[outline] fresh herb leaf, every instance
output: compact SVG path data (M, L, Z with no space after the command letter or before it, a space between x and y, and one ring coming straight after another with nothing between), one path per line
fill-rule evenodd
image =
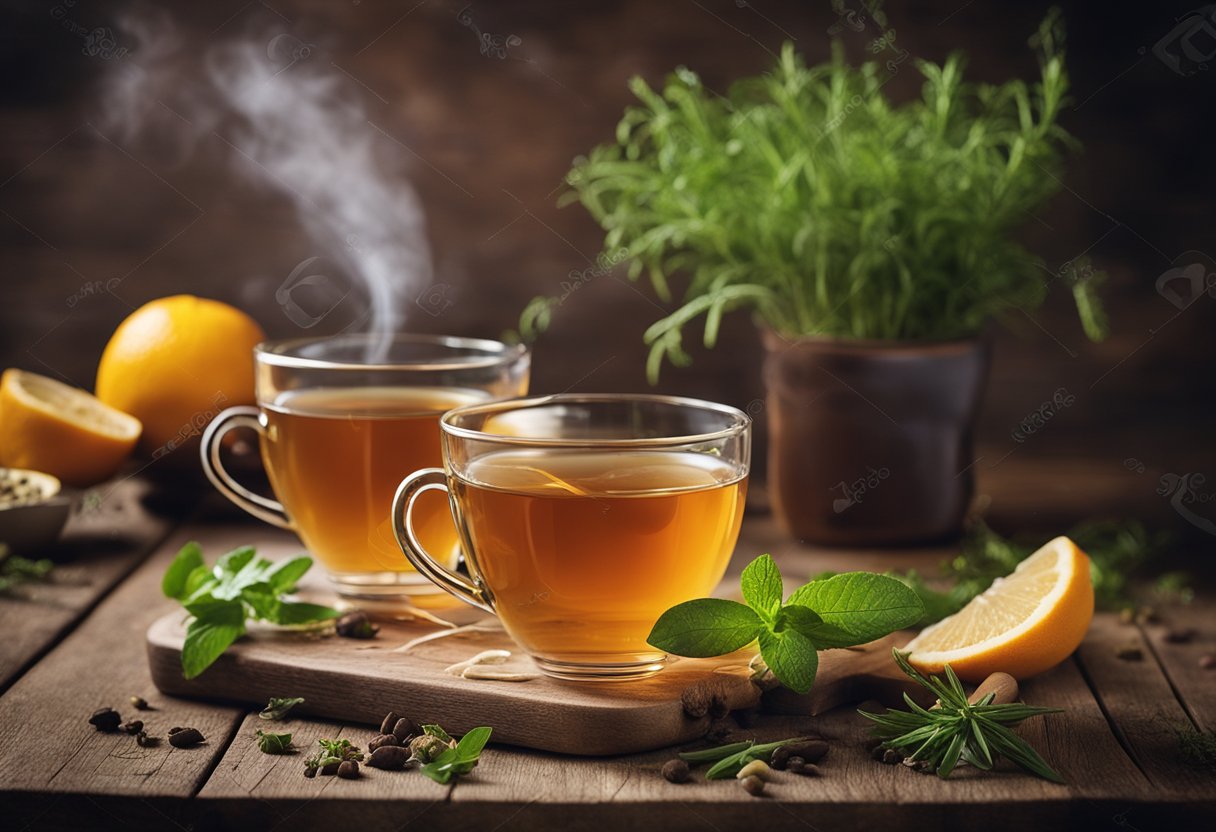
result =
M446 784L455 776L466 774L477 765L480 755L491 735L492 729L484 726L472 729L453 747L443 752L434 760L421 766L420 770L424 775L441 784ZM444 731L443 736L448 736Z
M906 693L904 699L910 711L888 710L885 714L859 713L874 723L873 734L883 740L883 747L899 750L911 761L927 761L940 777L947 778L962 759L982 769L990 769L1001 755L1030 773L1056 783L1064 783L1063 778L1048 765L1035 750L1008 727L1031 717L1051 713L1060 713L1062 709L1035 707L1019 703L992 704L992 694L975 704L970 703L963 685L951 668L946 666L944 677L923 675L909 664L905 655L896 650L892 654L905 674L937 697L939 704L930 710L920 707Z
M292 735L289 733L266 733L259 729L256 734L260 750L264 753L268 754L279 755L288 753L291 749Z
M818 656L815 643L796 629L786 629L780 632L765 630L760 633L759 640L760 654L771 672L783 685L796 693L805 694L811 689L817 672Z
M281 595L294 586L311 565L311 557L300 556L277 563L258 557L253 547L240 547L221 556L212 568L206 567L199 544L191 542L182 547L161 581L165 596L178 599L193 618L188 627L181 660L185 678L194 678L209 666L234 642L244 634L246 619L264 620L277 625L294 626L320 623L338 616L338 611L322 605L284 601Z
M723 779L733 777L748 763L754 760L770 761L774 751L782 746L798 742L803 739L797 737L764 744L757 744L753 741L734 743L703 750L678 754L680 758L694 765L706 762L714 763L706 772L706 780Z
M193 679L199 675L217 659L232 644L245 633L245 613L239 601L211 604L205 616L196 618L188 626L181 654L183 674L186 679Z
M652 646L673 654L690 657L711 657L733 652L755 640L765 625L755 611L743 604L731 600L707 598L681 603L663 613L655 624L647 640Z
M286 697L280 698L272 697L265 708L259 712L259 718L272 721L283 721L294 707L305 702L303 697Z
M770 555L764 554L754 560L743 570L740 583L742 595L749 606L767 622L771 623L784 597L782 577L778 568Z
M900 581L882 575L860 572L839 574L829 579L812 581L795 591L788 602L814 610L830 628L823 628L815 638L821 647L847 647L872 641L893 631L915 624L923 614L923 605L913 592Z
M204 566L204 562L201 547L197 542L191 541L184 545L168 568L162 580L162 592L166 597L180 600L186 596L187 580L193 571Z
M48 559L33 560L19 556L7 554L7 547L0 542L0 592L8 592L24 583L46 581L54 568L54 563Z

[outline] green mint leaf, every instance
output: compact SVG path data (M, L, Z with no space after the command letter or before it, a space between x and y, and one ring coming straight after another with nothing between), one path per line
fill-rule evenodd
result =
M187 577L183 594L179 599L184 603L188 603L210 594L213 589L220 584L210 568L203 564L191 571Z
M266 733L259 729L256 734L260 750L265 754L281 755L289 752L291 747L292 735L289 733L278 734L274 733Z
M815 641L813 633L824 625L821 617L811 609L794 604L787 604L779 610L774 620L773 631L778 633L788 630L793 630Z
M257 715L264 720L279 721L284 720L294 707L305 702L303 697L273 697L269 699L267 706Z
M723 655L739 649L752 642L765 627L757 613L745 605L731 600L706 598L681 603L664 612L655 624L647 640L649 644L663 651L681 656L702 658Z
M447 784L454 776L468 773L477 765L481 752L488 741L492 732L491 728L482 726L471 730L463 736L456 746L443 752L433 761L422 766L420 770L423 774L441 784Z
M177 554L165 573L162 580L162 592L166 597L180 600L187 596L187 579L198 568L204 565L201 547L197 542L192 541L185 544Z
M891 577L863 572L849 572L806 584L791 595L788 603L808 607L819 615L827 626L815 635L817 645L822 648L851 646L875 640L901 628L913 625L924 614L923 604L914 592L901 582Z
M306 555L299 555L274 564L265 574L264 578L276 593L281 594L289 593L294 591L299 580L308 572L312 565L312 558Z
M268 583L264 582L258 582L242 588L239 593L238 599L246 603L252 612L252 617L279 624L281 602Z
M741 586L742 594L747 604L767 622L771 623L784 595L781 573L769 554L762 554L744 568L741 577Z
M183 674L186 679L193 679L203 672L233 643L245 632L245 610L239 601L211 604L205 617L196 617L188 627L181 655Z
M255 556L255 548L251 546L242 546L223 555L218 559L214 568L214 573L221 581L232 578L240 572Z
M805 694L811 689L816 675L818 662L816 646L809 638L794 629L786 629L780 632L762 631L759 636L759 644L761 656L774 676L786 687L798 694Z
M420 726L424 735L433 736L445 742L450 744L455 742L453 738L438 724L427 724Z
M341 611L327 606L310 603L298 602L279 602L276 619L271 619L274 623L285 626L290 626L314 623L340 617Z

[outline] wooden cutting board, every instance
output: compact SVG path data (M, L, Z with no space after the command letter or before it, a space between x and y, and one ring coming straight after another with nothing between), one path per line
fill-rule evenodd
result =
M760 705L761 691L749 680L747 651L711 660L672 659L665 670L649 679L593 683L564 681L538 675L527 682L469 680L445 673L445 668L485 650L499 648L514 651L505 668L535 673L536 669L500 629L470 631L418 645L403 653L393 649L438 628L433 624L383 622L378 638L365 641L268 630L250 633L196 679L184 680L179 666L185 631L181 611L156 620L147 633L147 650L153 682L165 694L239 702L262 707L270 697L303 696L299 712L348 722L377 724L390 710L422 722L437 722L457 735L479 725L492 725L496 742L573 755L608 755L638 752L686 742L704 735L716 715ZM859 649L822 652L816 686L803 698L786 691L768 691L765 709L790 714L818 714L843 703L873 698L895 704L904 686L889 654L896 635Z

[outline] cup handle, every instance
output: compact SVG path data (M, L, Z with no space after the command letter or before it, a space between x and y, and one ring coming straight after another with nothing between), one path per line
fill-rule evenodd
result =
M428 468L414 472L403 480L396 492L392 506L392 519L395 536L404 555L417 571L450 594L471 605L491 613L495 612L490 596L479 577L472 580L445 567L427 552L417 537L413 524L412 512L416 499L423 493L430 490L448 491L446 473L440 468Z
M248 406L228 407L212 420L203 433L200 448L202 467L208 479L229 500L255 517L283 529L294 530L283 504L249 490L238 482L224 469L221 459L222 440L230 430L240 427L253 428L261 437L265 434L258 408Z

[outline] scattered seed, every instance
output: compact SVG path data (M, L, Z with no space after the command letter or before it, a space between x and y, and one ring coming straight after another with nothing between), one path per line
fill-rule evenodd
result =
M394 712L390 711L383 719L380 726L380 735L391 734L400 716Z
M382 747L390 747L399 746L400 744L396 737L390 733L385 733L374 737L368 744L369 752L373 752Z
M667 761L662 768L662 776L669 782L678 784L686 782L689 778L690 772L690 768L687 762L678 758Z
M358 762L351 760L346 760L339 764L337 771L337 777L344 779L358 779L360 775Z
M331 776L337 774L338 771L341 764L340 762L331 762L317 769L322 776Z
M1216 668L1216 655L1210 654L1206 654L1198 659L1198 666L1202 669L1208 670Z
M109 707L97 709L89 719L89 723L95 726L98 731L107 732L113 732L118 729L122 721L120 714L116 711Z
M769 763L774 769L781 770L787 767L789 758L800 757L805 762L818 762L827 754L829 747L827 741L820 739L809 739L802 741L788 744L780 747L773 752Z
M304 776L311 779L315 777L317 773L317 768L308 766L306 766L304 770Z
M736 779L745 779L749 777L757 777L763 780L767 780L771 774L772 770L769 765L762 760L756 759L746 764L736 775Z
M396 745L384 745L372 751L366 765L383 770L399 770L405 767L411 757L409 749Z
M1182 644L1191 642L1197 634L1195 628L1188 627L1184 628L1173 628L1167 631L1164 636L1164 640L1169 643Z
M371 623L366 613L362 611L356 610L347 613L338 618L335 624L337 635L344 638L359 639L367 639L374 638L379 631L379 627Z
M1120 647L1116 650L1116 657L1125 661L1141 661L1143 658L1143 651L1138 645L1133 644Z
M811 763L807 763L799 758L795 757L790 759L787 765L787 771L803 776L810 777L816 777L821 776L820 768L816 765Z
M170 731L169 738L169 743L176 748L190 748L204 742L205 738L197 728L177 728Z
M135 719L137 720L132 720L122 725L120 728L128 734L133 735L140 734L143 730L144 724L141 720Z
M404 744L421 732L420 728L413 720L406 717L401 717L395 723L391 731L392 735L397 739L398 743Z
M892 765L900 763L904 760L903 755L894 749L888 749L890 748L884 750L880 758L878 758L883 764Z
M148 703L143 697L134 695L129 698L130 703L138 710L142 711L151 709Z
M149 736L145 731L140 731L135 734L135 739L138 746L143 747L154 747L160 743L160 738Z
M765 789L765 782L757 776L749 776L744 778L740 781L742 786L748 793L754 797L762 795Z

